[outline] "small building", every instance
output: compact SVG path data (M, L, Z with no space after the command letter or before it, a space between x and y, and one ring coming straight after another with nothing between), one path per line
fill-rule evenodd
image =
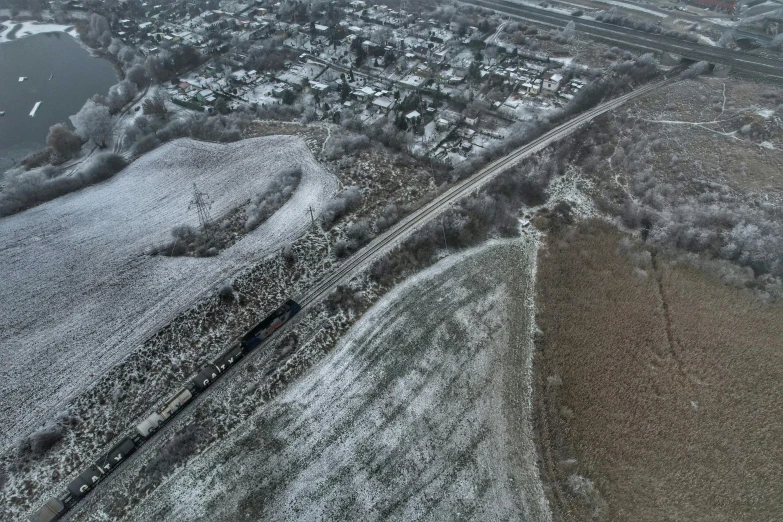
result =
M209 89L203 89L196 94L196 99L201 102L203 103L208 101L208 99L213 97L213 91Z
M449 128L450 123L447 119L439 118L436 122L436 129L439 130L445 130Z
M372 103L374 106L379 107L382 111L387 112L392 109L395 104L395 99L383 96L382 96L380 97L375 97Z
M317 33L324 33L328 32L329 28L328 26L323 25L319 24L315 24L314 27Z
M374 96L375 92L372 88L366 86L354 91L353 90L352 95L357 99L363 101L369 98Z
M325 93L329 91L329 85L323 83L312 81L310 81L310 88L314 91L321 93Z
M418 111L414 110L405 115L405 119L410 123L417 123L421 121L421 115Z
M545 73L543 80L543 89L550 93L554 93L560 88L560 84L563 79L562 75L553 73Z

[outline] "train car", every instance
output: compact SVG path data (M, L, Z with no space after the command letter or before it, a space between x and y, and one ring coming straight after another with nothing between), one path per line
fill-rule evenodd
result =
M128 437L124 437L96 462L96 465L105 472L108 473L118 466L125 459L136 450L136 444Z
M287 300L284 304L263 320L242 338L242 342L245 352L249 352L259 345L283 324L301 310L301 306L293 300Z
M190 383L199 393L203 391L218 378L221 372L215 364L209 364L202 369L196 376L190 380Z
M27 522L51 522L58 519L66 510L64 503L58 498L55 497L51 499L37 511L24 521Z
M244 355L243 348L241 345L236 345L231 348L214 361L214 365L219 369L221 373L225 371L232 366L237 363L240 358Z
M92 465L75 479L68 484L67 489L75 499L80 499L88 493L104 476L105 472L96 465Z
M157 412L153 412L149 417L136 426L137 431L142 437L147 438L153 433L180 409L192 399L193 395L188 388L184 388L179 391L160 408Z

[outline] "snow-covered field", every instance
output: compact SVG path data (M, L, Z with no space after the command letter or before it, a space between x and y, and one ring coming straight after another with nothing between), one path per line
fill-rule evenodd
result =
M0 43L6 42L32 35L51 32L65 32L78 39L78 33L74 27L65 25L48 23L42 23L30 21L18 22L8 21L3 24L7 27L0 32ZM14 38L8 38L9 35L17 24L21 24L22 27L14 33Z
M338 187L337 179L320 167L301 138L290 136L272 136L223 145L185 139L174 141L142 157L111 180L0 220L0 307L0 353L4 362L0 371L0 414L5 419L0 436L2 448L56 414L62 402L101 376L103 372L133 351L148 336L217 285L301 235L310 226L309 206L317 213ZM193 182L212 199L211 215L216 219L260 191L281 171L300 165L303 172L299 187L290 200L267 221L217 257L208 258L172 258L147 256L144 249L168 241L172 227L182 224L198 225L196 210L188 208L193 195Z
M531 386L535 245L528 239L496 242L444 260L396 288L365 314L327 358L270 404L258 410L245 427L190 462L131 513L129 520L141 521L374 520L516 520L547 522L551 517L537 468L531 421ZM104 520L99 512L92 512L85 519Z

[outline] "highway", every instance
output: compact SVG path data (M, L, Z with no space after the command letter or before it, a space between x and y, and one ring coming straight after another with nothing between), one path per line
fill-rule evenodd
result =
M737 71L783 81L783 60L757 56L738 51L692 43L670 37L643 32L614 25L571 16L540 8L517 4L504 0L461 0L465 3L494 10L501 14L555 28L561 28L571 21L575 23L577 32L585 34L610 45L624 46L649 51L661 51L679 55L694 60L730 66Z

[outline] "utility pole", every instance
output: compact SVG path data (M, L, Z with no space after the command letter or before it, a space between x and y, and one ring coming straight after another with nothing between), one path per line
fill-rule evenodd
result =
M199 192L195 182L193 183L194 193L194 199L189 203L188 210L195 206L197 210L200 224L202 231L206 231L207 227L211 221L211 217L209 211L211 204L209 197L206 193Z
M314 230L316 227L315 221L314 218L314 213L312 205L311 205L307 208L309 209L305 212L309 212L311 217L311 225Z
M444 239L444 244L447 251L449 250L446 238L445 229L443 222L443 217L441 217L440 222Z

